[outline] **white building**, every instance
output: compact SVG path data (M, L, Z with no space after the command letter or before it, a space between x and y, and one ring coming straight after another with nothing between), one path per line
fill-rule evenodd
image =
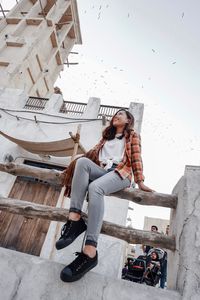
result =
M55 82L74 44L81 43L81 38L76 0L20 0L7 15L2 16L0 23L0 164L11 161L23 164L46 168L63 169L70 162L70 156L62 151L59 156L55 156L62 141L69 137L69 130L76 134L77 124L82 124L81 133L81 142L87 151L100 139L103 127L101 116L107 114L111 115L119 108L103 106L98 98L90 98L87 104L64 102L62 96L58 94L53 94ZM176 185L174 192L178 199L177 204L173 206L170 225L171 236L169 241L176 241L176 248L169 254L169 287L177 291L164 291L119 280L127 244L120 240L101 235L99 242L99 265L80 281L71 285L65 284L59 280L60 269L74 258L73 251L80 251L82 241L80 237L66 249L60 251L55 251L55 242L60 234L61 223L46 221L42 219L33 219L0 211L0 290L2 299L6 300L17 299L35 300L40 299L79 299L84 297L88 299L129 299L136 296L140 299L147 299L180 300L199 299L200 292L199 285L200 271L199 267L200 247L200 234L199 191L200 171L199 167L187 166L184 175ZM59 207L69 207L69 199L63 197L63 190L58 186L24 176L16 177L0 171L0 197L19 199ZM125 226L129 202L112 197L105 197L105 214L104 219ZM137 132L141 131L143 104L130 103L129 109L136 118L135 128ZM46 141L52 155L43 152L39 153L34 148ZM19 252L25 252L32 255L23 254Z

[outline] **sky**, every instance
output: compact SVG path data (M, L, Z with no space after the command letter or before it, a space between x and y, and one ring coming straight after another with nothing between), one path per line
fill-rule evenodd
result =
M64 69L56 83L61 88L65 100L81 102L87 102L90 97L97 97L101 99L101 104L125 106L129 106L130 102L144 103L144 112L141 135L142 139L142 154L144 166L145 184L149 186L158 192L170 194L174 186L183 174L186 165L200 165L200 137L199 133L200 125L199 117L200 109L200 86L199 82L200 72L200 0L77 0L80 23L83 43L72 48L79 54L72 54L68 57L70 62L78 62L78 64ZM147 207L134 204L134 209L131 214L133 228L143 228L144 216L169 219L169 209L154 207ZM5 9L15 0L1 1Z

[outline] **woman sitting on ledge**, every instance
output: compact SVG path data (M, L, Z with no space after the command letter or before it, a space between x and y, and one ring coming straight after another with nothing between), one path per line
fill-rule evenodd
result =
M68 246L83 232L86 231L86 241L82 252L76 252L77 256L75 260L61 271L61 279L66 282L70 282L78 280L86 273L97 265L98 261L98 254L96 249L98 240L102 225L104 212L104 195L108 195L124 189L130 186L132 178L132 171L134 176L134 180L138 185L139 189L148 192L152 192L152 190L144 184L143 168L141 154L140 136L133 130L134 122L134 118L131 113L124 109L120 109L112 118L110 124L103 132L103 137L97 145L93 149L86 153L85 157L81 157L71 163L66 170L65 181L66 191L65 196L71 196L69 215L67 223L63 226L59 240L55 243L58 250ZM88 221L86 225L81 215L83 203L87 192L89 197L88 212Z

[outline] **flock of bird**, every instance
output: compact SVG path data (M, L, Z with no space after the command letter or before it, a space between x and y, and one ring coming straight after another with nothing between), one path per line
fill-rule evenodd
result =
M101 80L104 85L108 87L108 83L106 80L106 75L109 75L112 71L122 72L126 71L125 68L121 67L114 66L108 69L110 70L104 70L103 73L105 74L98 74L98 72L94 72L97 78L92 80L92 87L93 89L97 89L99 83L99 79ZM99 20L103 15L104 10L111 8L109 3L101 3L100 5L98 4L92 5L88 8L84 10L84 14L90 13L92 12L88 10L90 9L95 10L94 14L97 14L97 20ZM104 60L97 57L96 58L96 62L100 64L104 65ZM86 72L83 74L84 78L88 78L88 80L91 80L90 75ZM81 59L79 63L84 64L83 54L81 54L80 59ZM156 49L152 48L151 50L155 55L159 53ZM128 19L132 17L132 13L131 12L127 12L127 17ZM185 17L185 13L183 11L180 17L183 19ZM146 84L141 84L139 88L144 89L145 85ZM173 65L177 64L177 60L176 62L175 60L170 63ZM146 79L149 81L151 80L151 76L150 76ZM127 80L123 83L128 86L128 84ZM108 90L112 93L113 91L112 89ZM73 59L72 55L70 59ZM81 16L81 12L79 12L80 14ZM79 88L77 88L78 92ZM111 12L112 14L112 9Z

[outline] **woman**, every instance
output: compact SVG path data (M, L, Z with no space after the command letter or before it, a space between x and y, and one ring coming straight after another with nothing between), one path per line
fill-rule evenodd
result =
M82 157L72 163L66 171L65 184L67 188L67 196L71 191L70 211L67 223L63 226L60 239L56 243L56 248L61 249L72 243L80 234L86 230L86 240L82 253L76 252L77 258L70 264L63 269L61 273L61 278L63 281L70 282L80 279L84 274L96 266L98 262L98 254L96 249L98 240L102 225L104 212L104 196L121 190L130 186L133 172L134 180L138 185L139 189L144 191L151 192L150 188L144 185L143 167L142 163L141 152L140 138L133 129L134 122L134 118L131 113L121 108L113 117L109 126L103 131L103 137L97 145L85 155L87 157ZM81 214L84 199L88 190L89 197L88 212L88 222L86 226ZM73 174L72 184L70 189L70 180ZM72 170L75 166L74 175Z

